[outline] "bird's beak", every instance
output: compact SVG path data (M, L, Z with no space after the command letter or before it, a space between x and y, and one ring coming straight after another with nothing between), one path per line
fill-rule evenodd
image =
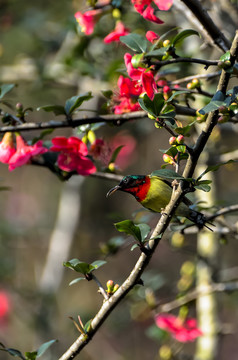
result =
M106 193L106 197L109 197L110 196L115 192L121 188L119 185L116 185L116 186L109 190L107 194Z

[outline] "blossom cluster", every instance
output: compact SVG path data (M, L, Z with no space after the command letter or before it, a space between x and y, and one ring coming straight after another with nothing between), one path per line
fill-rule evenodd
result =
M21 166L30 162L31 158L42 154L48 151L43 145L42 140L38 141L33 145L27 145L23 138L18 133L16 136L16 149L14 143L13 134L9 132L6 132L0 144L0 162L4 163L9 165L9 171L13 170L17 167Z
M65 137L56 137L52 139L53 146L49 149L43 146L43 142L40 140L33 145L28 145L20 134L16 134L16 148L14 142L14 134L7 132L0 143L0 162L8 164L9 168L9 171L26 164L31 163L34 158L47 152L50 151L59 153L57 159L57 166L62 170L68 172L76 171L79 174L85 176L95 172L96 168L93 162L87 157L88 151L86 146L81 139L74 137L67 138Z
M155 316L155 322L158 327L170 333L177 341L182 342L189 342L193 341L198 337L204 334L202 332L197 326L197 322L195 318L191 318L184 320L171 314L159 314Z

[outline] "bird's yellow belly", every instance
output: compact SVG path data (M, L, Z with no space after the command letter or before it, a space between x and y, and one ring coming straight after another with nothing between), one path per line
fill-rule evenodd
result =
M158 178L157 177L155 178L151 178L151 185L146 197L141 203L144 207L151 210L155 212L162 212L168 204L171 198L172 192L172 188L167 184ZM178 216L186 216L188 215L190 211L188 207L185 204L181 203L177 209L175 213Z

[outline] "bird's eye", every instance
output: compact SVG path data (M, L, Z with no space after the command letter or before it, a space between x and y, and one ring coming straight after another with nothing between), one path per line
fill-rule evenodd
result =
M128 179L126 178L122 180L124 181L122 182L127 183L128 181Z

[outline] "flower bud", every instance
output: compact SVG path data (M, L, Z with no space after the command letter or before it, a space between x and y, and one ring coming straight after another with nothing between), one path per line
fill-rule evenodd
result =
M167 154L163 154L163 160L164 162L172 165L173 163L174 165L174 158L173 160L172 156L170 156Z
M113 162L108 165L108 169L112 172L114 172L116 168L115 163Z
M107 292L108 294L112 294L113 293L114 285L114 281L112 280L108 280L106 284L107 288Z
M21 103L17 103L16 106L16 110L21 110L22 112L23 108L23 105Z
M184 143L184 136L182 135L178 135L177 138L177 142L179 145Z
M113 8L112 14L113 18L118 19L122 18L121 17L121 13L119 9L115 8L114 10Z
M171 136L173 137L170 137L169 142L170 145L176 145L177 143L177 138L175 136Z
M192 83L194 87L200 87L201 83L200 85L200 82L198 78L194 78L193 80L192 78Z
M168 345L164 345L160 347L159 351L159 355L161 359L162 360L170 360L172 357L172 353L171 349Z
M166 47L170 45L170 41L171 40L167 39L163 41L163 47Z
M119 284L115 284L113 289L113 293L115 293L119 288Z
M89 130L87 134L88 141L92 144L96 141L96 136L94 132L95 131Z

